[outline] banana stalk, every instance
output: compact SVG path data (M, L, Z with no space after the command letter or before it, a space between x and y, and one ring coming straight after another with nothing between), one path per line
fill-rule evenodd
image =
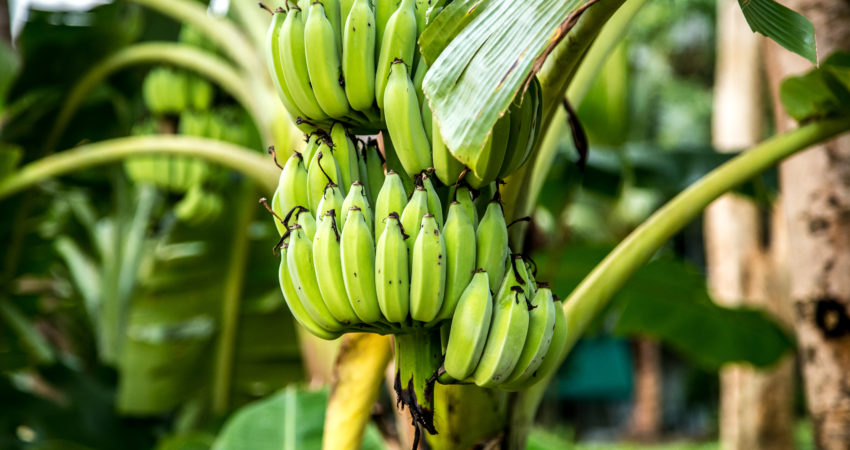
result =
M415 424L419 429L418 433L423 429L432 435L437 433L434 423L434 390L436 383L436 375L442 361L442 347L439 329L433 329L422 333L401 334L395 336L396 377L394 384L394 388L398 401L407 407Z

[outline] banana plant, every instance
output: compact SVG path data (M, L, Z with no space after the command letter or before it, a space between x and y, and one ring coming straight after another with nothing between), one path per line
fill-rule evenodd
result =
M449 5L424 32L420 41L423 61L430 67L423 79L423 93L429 100L448 150L461 161L476 161L498 117L507 110L514 96L536 76L542 91L542 139L535 145L528 163L507 179L502 193L507 221L527 215L534 205L551 162L562 120L559 107L567 100L578 105L597 72L624 34L630 20L643 3L639 0L549 1L542 8L527 8L521 3L495 0L480 2L457 0ZM717 168L671 200L628 236L584 280L563 303L567 329L560 343L568 350L631 274L677 231L687 225L708 203L783 159L808 146L850 130L850 116L839 107L824 111L823 107L842 103L820 102L798 116L807 122L794 131L772 138ZM49 177L58 176L80 168L122 160L129 156L163 153L196 156L243 172L269 193L277 186L277 174L265 159L247 149L206 139L161 136L123 139L89 144L33 162L0 181L0 198L17 193ZM434 397L447 399L439 423L447 432L428 437L433 448L450 448L457 429L472 443L502 439L510 448L522 448L528 428L545 387L545 380L518 394L478 388L437 385ZM185 1L133 0L197 27L215 41L242 72L264 74L262 58L249 51L251 37L237 34L230 22L203 18L197 6ZM357 442L363 431L362 418L368 414L368 405L339 401L350 392L339 388L330 395L327 423L354 423L326 431L324 445L329 448L340 442ZM754 29L770 35L777 32L777 22L763 19L776 11L771 1L751 2L744 10ZM238 91L243 83L232 83L230 89L249 111L261 111L265 102L248 100L249 94ZM376 369L361 383L372 387L384 374ZM522 225L510 230L514 246L521 248ZM782 44L798 52L806 52L810 46L787 40ZM345 369L352 360L344 348L337 370ZM214 63L194 54L196 67ZM389 346L377 350L378 367ZM131 55L128 59L137 63L145 58ZM499 56L494 70L490 70L493 56ZM803 25L800 42L809 37ZM266 139L274 134L270 126L265 132ZM322 10L311 8L310 14L320 14ZM461 414L471 408L479 414ZM254 14L242 11L243 20ZM389 77L399 67L390 66ZM828 95L841 95L828 89Z

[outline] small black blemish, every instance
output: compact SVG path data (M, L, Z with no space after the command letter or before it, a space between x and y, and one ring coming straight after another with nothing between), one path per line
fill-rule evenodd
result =
M341 87L345 87L345 80L343 76L344 75L340 75L338 81L338 82Z
M808 224L809 229L810 233L815 234L828 228L829 224L825 219L821 218L815 218L810 220Z
M355 271L353 274L354 277L357 277L357 273Z
M439 235L439 231L436 229L434 229L434 235Z
M389 280L389 284L391 285L392 284L392 280Z
M826 338L838 338L850 334L850 322L845 305L833 298L822 298L815 301L815 322L818 327Z

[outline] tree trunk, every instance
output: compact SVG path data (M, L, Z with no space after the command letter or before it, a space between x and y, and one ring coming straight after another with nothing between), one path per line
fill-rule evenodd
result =
M816 447L824 449L850 449L850 328L850 204L850 136L845 135L798 154L784 162L780 168L781 185L789 236L789 259L794 262L790 275L790 290L794 308L794 316L804 378L807 404L813 425ZM793 0L785 3L791 8L807 16L814 24L819 55L823 59L834 51L850 49L850 4L845 0ZM778 89L782 78L811 69L811 64L775 45L770 45L768 57L771 89L775 105L777 127L780 132L797 126L786 116L778 100Z
M704 231L709 288L715 301L724 306L736 307L746 305L766 308L784 323L790 323L790 306L780 277L774 276L783 272L784 250L783 222L775 220L769 248L762 247L762 219L759 209L751 200L735 194L727 194L708 207L704 219ZM761 74L759 68L759 50L762 40L748 28L736 0L723 0L718 3L718 42L712 132L714 148L722 152L736 152L757 143L761 139L762 123ZM771 370L757 371L745 365L730 365L720 370L720 447L727 450L750 449L793 449L792 431L793 427L793 358L787 357ZM775 211L773 217L781 217Z
M661 410L661 388L662 382L660 345L656 342L642 337L635 340L634 350L635 358L634 370L635 382L635 392L629 427L627 435L630 439L646 442L656 442L660 436L662 415Z

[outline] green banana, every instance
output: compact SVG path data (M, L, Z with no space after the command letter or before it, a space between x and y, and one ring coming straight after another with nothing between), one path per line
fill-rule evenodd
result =
M543 286L533 298L529 315L528 331L523 348L516 366L513 371L504 382L508 384L529 378L540 366L550 346L554 332L557 311L554 306L552 293L548 286Z
M325 188L322 197L316 210L319 224L324 221L330 211L344 211L343 206L344 198L339 188L336 184L328 183ZM344 226L346 215L334 213L337 226L337 231L341 230Z
M476 234L476 267L485 269L490 275L490 287L495 293L504 275L506 259L508 255L508 233L501 205L495 198L488 205L485 213L477 227Z
M192 226L200 226L213 220L219 215L222 210L222 200L217 194L210 192L205 192L200 185L194 185L189 188L186 194L177 204L174 209L175 215L179 220Z
M353 182L360 179L356 147L349 134L342 123L337 122L331 127L330 138L333 145L334 157L339 166L341 175L341 185L346 187L350 186Z
M352 206L357 206L363 214L365 220L371 232L374 224L374 215L367 196L365 186L358 180L353 183L342 205L342 211L351 211Z
M441 308L445 291L446 273L446 246L445 241L437 226L434 214L427 213L423 217L421 226L413 248L413 255L411 261L410 298L410 315L412 319L424 322L430 322L434 320Z
M286 16L284 23L279 34L279 47L281 66L284 77L284 84L289 91L296 107L309 119L319 120L326 119L328 116L319 105L313 90L309 76L305 48L305 28L304 11L293 4Z
M375 11L376 33L376 43L383 45L383 38L387 24L393 13L397 10L401 0L375 0ZM382 47L376 47L375 52L375 57L378 58Z
M375 248L370 229L360 208L355 206L348 212L348 218L342 232L341 239L341 248L342 264L345 286L351 306L361 321L368 324L376 322L382 317L378 302L375 283Z
M341 59L342 53L342 48L343 28L344 28L347 16L342 16L340 0L313 0L311 4L319 1L322 5L328 21L331 25L336 42L335 43L335 48L337 53L337 57Z
M458 180L464 168L463 164L452 155L442 139L436 117L432 116L432 129L431 136L433 165L435 170L435 174L440 181L447 185L452 185Z
M403 228L406 232L411 233L411 238L407 240L408 249L411 262L415 241L421 227L421 223L423 218L428 212L427 194L423 186L416 186L412 195L405 206L401 216L401 223Z
M472 221L473 227L477 229L479 221L477 209L471 192L467 186L456 186L453 195L454 200L459 202L466 210Z
M346 23L347 19L354 4L356 0L340 0L340 17L342 24ZM371 1L366 5L371 6Z
M301 227L305 235L308 239L312 240L315 234L317 226L315 219L311 211L303 207L300 206L295 208L294 214L295 218L294 222Z
M359 111L370 111L375 103L375 42L376 37L375 18L368 0L355 0L345 23L342 52L342 70L345 81L345 93L352 108Z
M366 145L362 146L360 154L360 170L361 178L366 184L369 197L371 203L376 205L376 199L384 181L383 157L379 151L375 141L371 141L376 145Z
M431 163L431 145L426 135L418 102L415 95L415 89L407 73L407 67L399 59L393 62L386 88L386 93L384 97L383 110L385 114L387 129L400 161L408 175L413 176L430 167Z
M388 171L383 184L377 196L375 203L375 231L374 235L380 237L383 233L387 220L391 213L401 214L404 210L407 203L407 195L400 177L395 171Z
M516 366L521 355L526 338L529 322L529 314L525 294L521 286L521 282L510 272L504 278L494 304L493 315L485 346L480 360L473 375L473 379L476 385L483 387L492 387L504 382Z
M380 42L380 52L377 62L375 86L376 99L379 107L384 108L384 91L391 73L391 67L396 59L401 59L408 67L413 68L416 51L417 29L414 0L402 0L395 12L389 17ZM389 114L385 110L385 117Z
M567 328L566 317L563 310L561 301L556 301L552 302L555 312L555 323L550 345L540 365L536 370L508 383L498 386L501 389L514 391L524 389L538 382L546 379L557 370L563 359L567 341Z
M421 178L424 189L425 188L427 195L428 207L429 211L434 215L438 226L441 232L443 231L443 210L439 195L437 193L429 176L427 171L421 174Z
M484 184L488 184L495 180L498 175L504 160L508 141L510 134L510 111L508 111L497 121L492 130L491 135L483 151L479 154L474 163L470 166L473 172L474 187L479 187Z
M397 152L390 137L388 132L382 131L382 139L386 165L387 170L392 170L398 173L401 178L407 192L412 192L414 185L413 179L407 172L401 163Z
M445 295L442 306L435 320L442 320L452 318L457 304L463 292L473 275L475 269L476 241L475 229L466 209L458 202L452 202L449 207L448 215L443 231L446 247L446 282Z
M310 163L307 173L307 186L309 209L312 211L317 211L319 202L323 195L325 186L329 183L339 185L339 181L341 177L339 168L329 147L323 144L318 150ZM341 192L345 195L344 187L340 186Z
M279 280L282 292L286 303L293 316L298 323L312 334L320 338L327 340L333 340L339 337L341 333L328 330L319 325L310 315L302 303L292 280L288 267L287 259L288 247L288 241L281 244L281 262L279 270Z
M377 242L375 270L375 281L378 304L383 315L389 322L402 323L407 319L409 308L409 290L410 286L409 275L408 248L404 241L407 237L401 229L398 212L392 211L386 219L386 224Z
M325 217L320 221L313 242L313 262L319 289L322 297L331 315L338 321L346 325L351 325L360 321L351 306L346 292L342 268L339 231L336 224L334 209L327 212Z
M536 77L531 84L526 97L521 99L521 105L512 104L510 118L510 135L504 160L499 172L498 178L504 178L513 173L522 166L530 154L535 141L536 133L540 119L539 114L543 111L538 108L541 101L539 97L539 87Z
M294 118L307 116L297 107L287 84L284 79L280 48L280 34L286 18L286 14L282 9L278 9L274 14L268 31L266 37L266 59L273 83L280 99L288 113Z
M306 139L306 144L303 150L302 154L305 165L305 167L309 167L309 165L318 150L319 145L324 139L324 137L318 134L309 134L305 135Z
M456 380L463 380L472 375L478 365L487 340L492 316L492 297L487 273L479 268L473 276L471 280L462 293L453 316L445 353L444 366L447 374Z
M272 210L281 217L296 206L308 206L307 174L301 154L294 152L287 160L284 166L279 179L278 187L272 202ZM284 233L283 225L276 221L280 235Z
M290 227L290 241L286 257L288 270L298 297L308 314L315 322L323 328L330 331L340 331L346 327L333 317L325 304L320 292L314 266L311 242L300 225L296 224Z
M327 16L323 4L319 1L314 1L310 8L310 13L305 23L304 30L304 40L306 60L310 83L317 101L322 110L329 116L335 118L341 118L347 116L349 112L349 107L343 86L344 82L340 71L340 58L337 51L336 36L333 25Z

